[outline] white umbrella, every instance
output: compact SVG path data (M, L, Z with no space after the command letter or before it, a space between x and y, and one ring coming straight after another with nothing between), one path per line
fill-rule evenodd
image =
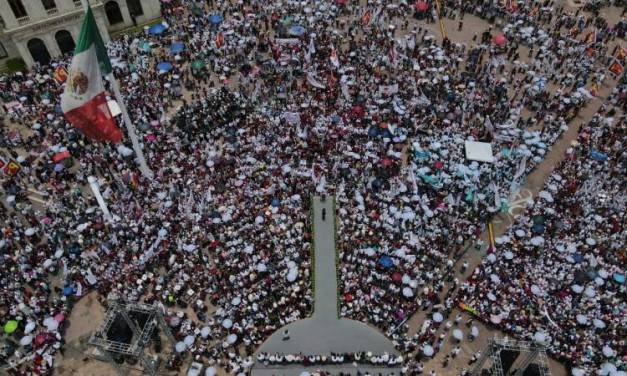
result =
M403 296L404 296L408 298L412 297L414 294L411 288L407 287L405 287L402 292Z
M237 306L241 303L241 298L239 297L234 297L231 302L232 305Z
M29 321L26 325L24 331L27 335L28 334L32 332L33 332L36 327L36 323L31 321Z
M611 375L617 371L617 367L614 364L610 363L606 363L602 364L599 374L603 376L607 375Z
M201 337L203 338L207 338L210 334L211 331L209 327L203 327L200 332Z
M599 270L598 273L599 277L604 278L602 279L607 279L609 275L607 271L603 269L601 270Z
M478 327L474 326L472 326L471 329L471 335L474 337L478 337L479 333L479 331Z
M586 240L586 244L590 246L592 246L596 245L596 240L592 238L587 238Z
M496 261L496 257L495 254L491 253L492 254L487 255L486 259L491 263L494 263Z
M287 277L286 277L289 282L293 282L297 279L298 273L297 269L290 269L288 272Z
M534 335L534 339L537 343L544 344L547 342L547 334L543 332L536 332Z
M20 339L20 345L23 346L27 346L31 344L33 340L33 337L29 335L25 336Z
M429 357L433 356L434 352L434 351L433 347L429 345L425 345L423 349L423 354L428 357Z
M463 336L463 332L459 329L455 329L452 334L454 338L458 340L459 341L463 340L464 334Z
M579 315L576 315L576 321L580 324L584 325L588 323L588 319L587 316L581 314L577 314Z
M261 273L265 272L267 269L266 265L263 263L259 263L257 266L257 271Z
M605 322L599 319L595 318L594 320L593 318L593 324L595 327L596 328L602 329L606 327L606 326Z
M594 288L592 287L587 287L584 292L585 295L592 298L593 297L596 295L596 292Z
M405 274L406 275L403 275L402 279L402 283L405 284L409 284L411 281L411 277L409 275Z
M551 194L547 191L540 191L538 195L542 198L546 200L546 201L550 203L553 202L553 198Z
M189 335L185 337L183 341L184 343L187 347L191 347L195 341L195 337L191 335Z
M575 284L571 286L571 288L575 293L579 293L583 292L584 288L581 286L577 284Z
M502 321L502 317L499 315L491 315L490 317L490 321L495 324L498 324Z
M602 348L602 352L605 357L610 358L614 356L615 355L615 351L610 347L606 345Z
M527 233L523 230L520 229L515 231L515 235L519 237L524 237L526 234Z
M532 285L530 289L533 294L539 296L543 295L543 293L539 286L535 285Z
M530 243L535 246L539 246L543 245L545 241L543 237L539 236L537 236L530 239Z
M514 258L514 254L510 251L506 251L504 254L505 259L510 260Z
M579 368L573 368L571 372L571 375L574 376L583 376L585 375L585 371Z
M186 350L186 346L184 342L177 342L175 345L175 350L180 353Z
M227 329L231 328L233 325L233 323L231 319L226 319L222 322L222 326Z
M235 334L229 334L226 339L227 343L231 344L235 343L237 339L237 335Z
M43 323L49 331L56 331L58 328L59 324L53 317L49 317L45 319Z
M438 312L435 312L433 316L433 321L438 322L438 323L443 321L443 319L444 319L442 314Z
M498 275L494 274L491 274L490 276L490 280L495 284L497 284L501 282L501 281Z
M35 229L31 227L31 228L26 229L24 233L26 236L30 236L29 237L34 235L35 233Z
M205 376L215 376L217 372L215 367L208 367L205 372Z

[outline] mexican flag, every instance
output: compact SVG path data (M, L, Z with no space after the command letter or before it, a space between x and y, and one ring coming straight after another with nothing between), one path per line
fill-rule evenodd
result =
M104 44L100 35L92 12L89 8L83 21L79 37L67 78L65 90L61 98L61 107L66 118L73 126L77 128L88 138L98 141L106 141L119 142L122 138L122 134L108 108L102 76L111 73L112 69Z

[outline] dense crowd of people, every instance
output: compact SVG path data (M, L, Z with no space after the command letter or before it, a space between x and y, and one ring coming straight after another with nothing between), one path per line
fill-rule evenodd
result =
M572 367L590 372L600 365L609 363L620 369L624 367L625 327L625 246L624 224L625 194L621 186L625 170L625 122L616 120L614 109L604 107L580 132L577 144L568 149L566 159L552 174L535 202L504 236L497 238L497 248L461 287L460 299L479 312L483 319L521 338L533 340L539 338L548 345L549 352Z
M186 354L234 373L247 372L254 363L252 353L270 334L286 324L308 316L312 306L310 197L318 192L337 196L340 260L341 316L370 322L390 335L401 352L410 354L427 340L419 334L411 336L403 322L420 308L455 304L452 297L441 303L437 295L467 241L476 239L488 217L507 208L507 197L521 186L525 175L538 165L578 112L594 97L590 84L602 85L608 78L612 39L621 31L599 17L584 17L547 2L521 2L515 10L488 1L443 1L443 16L463 20L464 12L502 23L503 34L490 27L470 45L445 39L440 45L420 22L433 22L432 8L419 13L414 7L383 1L360 6L354 1L266 2L162 0L163 30L151 29L111 41L107 46L131 116L138 130L153 179L140 175L130 143L104 144L89 141L64 120L58 101L64 86L54 78L55 69L68 63L67 58L0 78L0 88L6 114L1 145L6 158L17 161L21 171L3 178L0 293L0 320L6 337L0 363L13 365L15 374L50 374L54 366L53 356L64 348L63 332L74 301L94 289L104 305L113 298L163 305L176 340L176 354L167 362L171 369L180 367ZM499 301L519 308L529 303L520 295L534 274L560 263L566 276L588 264L610 275L619 272L624 233L606 225L622 227L623 211L614 206L622 170L622 135L607 119L625 108L625 85L620 85L565 164L561 176L597 170L605 199L580 194L579 212L608 219L596 222L572 217L563 226L577 243L583 226L593 226L595 245L582 246L583 262L565 264L557 245L571 242L557 237L537 249L520 240L519 264L500 259L483 265L464 289L463 298L478 309L491 300L480 292L498 288ZM550 351L580 367L599 366L602 356L596 346L603 341L618 355L624 347L620 334L624 288L604 277L599 285L594 279L577 281L596 294L558 297L548 294L561 288L552 281L542 281L543 307L565 334L551 336ZM574 204L575 196L558 189L578 175L557 184L552 200L532 208L545 218L545 231L551 233L554 213ZM500 307L501 326L524 337L539 327L537 314L511 321L505 316L513 307ZM465 159L465 141L491 142L495 161L482 163ZM484 276L517 270L532 271L510 288L486 283ZM114 220L105 220L87 184L87 176L95 176ZM615 335L571 323L576 314L602 319ZM585 158L592 144L609 159L601 165ZM586 40L591 25L598 30L593 44ZM557 310L563 303L568 298L569 311ZM170 47L183 42L182 52ZM40 193L42 205L31 199Z

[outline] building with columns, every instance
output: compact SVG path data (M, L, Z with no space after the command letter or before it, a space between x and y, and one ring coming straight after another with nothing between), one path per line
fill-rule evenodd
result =
M84 15L82 0L0 0L0 27L0 66L4 66L7 60L14 57L21 57L29 67L36 63L46 64L53 58L73 53L76 41L79 35L81 23ZM109 40L109 32L119 30L149 21L160 17L160 0L88 0L92 8L98 26L105 42Z

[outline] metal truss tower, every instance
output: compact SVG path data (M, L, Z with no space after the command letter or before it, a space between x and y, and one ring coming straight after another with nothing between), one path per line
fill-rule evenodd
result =
M544 346L533 342L512 340L505 338L495 338L489 340L487 345L481 356L471 371L471 376L479 376L487 373L491 376L521 376L526 375L525 371L533 364L537 365L534 375L545 376L550 376L547 358ZM502 357L502 351L508 351L515 354L513 359L509 364L505 370Z

